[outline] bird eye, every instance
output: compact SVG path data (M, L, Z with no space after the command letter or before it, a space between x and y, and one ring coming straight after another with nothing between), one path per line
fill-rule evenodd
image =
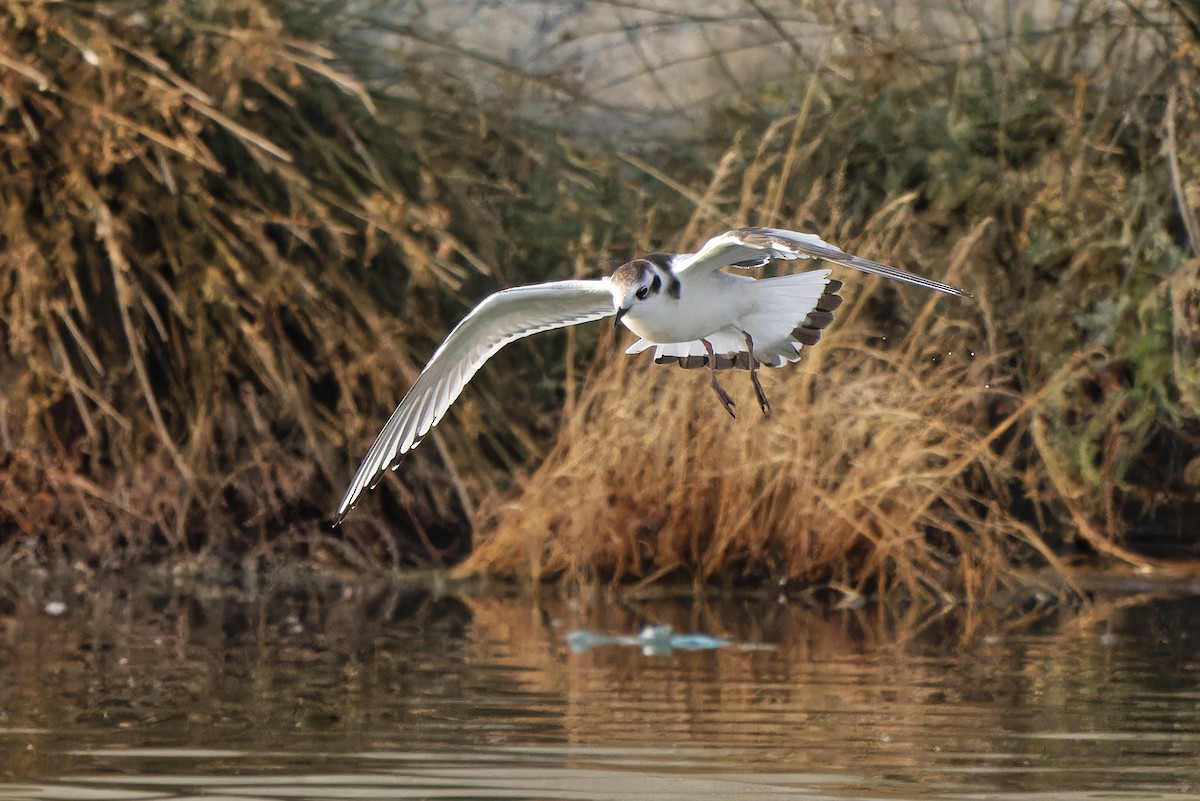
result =
M636 291L635 295L638 300L644 300L648 296L649 292L649 286L643 286Z

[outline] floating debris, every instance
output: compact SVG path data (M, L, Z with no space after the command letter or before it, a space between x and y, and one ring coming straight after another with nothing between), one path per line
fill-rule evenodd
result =
M734 645L732 641L704 634L677 634L670 625L663 625L646 625L638 635L611 635L581 630L573 630L567 636L567 642L573 652L582 653L596 647L612 645L640 647L645 656L669 656L676 651L708 650Z

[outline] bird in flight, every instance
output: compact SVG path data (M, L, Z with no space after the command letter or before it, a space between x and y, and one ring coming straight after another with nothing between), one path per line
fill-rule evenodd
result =
M775 260L817 259L958 297L971 297L961 289L845 252L814 235L781 229L750 227L732 230L714 237L693 254L654 253L622 264L609 276L594 280L563 280L501 290L485 298L448 335L391 416L360 465L337 510L333 525L340 524L365 490L371 488L430 432L481 366L505 345L536 333L611 317L640 337L625 352L632 355L655 347L655 363L708 369L709 382L725 410L733 415L733 400L717 380L717 370L748 370L762 413L771 408L758 378L759 366L779 367L799 360L802 346L814 346L841 304L841 281L830 279L829 269L758 279L722 268L755 269Z

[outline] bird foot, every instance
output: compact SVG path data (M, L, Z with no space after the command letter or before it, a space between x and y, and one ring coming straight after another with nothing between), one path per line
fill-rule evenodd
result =
M752 362L754 365L750 373L757 399L760 405L761 410L764 416L770 416L770 411L771 407L759 380L757 373L757 362Z
M725 409L733 419L737 419L732 407L736 404L727 392L719 383L717 379L715 366L716 358L712 345L707 339L700 339L708 355L707 362L710 374L710 384Z
M732 418L736 419L736 415L732 407L736 404L732 398L716 379L715 373L713 373L711 379L711 385L718 398L727 412L729 413Z
M764 416L769 416L770 412L770 404L761 385L758 375L758 371L760 363L754 354L754 342L748 331L742 332L746 342L750 366L749 370L755 393L761 409Z

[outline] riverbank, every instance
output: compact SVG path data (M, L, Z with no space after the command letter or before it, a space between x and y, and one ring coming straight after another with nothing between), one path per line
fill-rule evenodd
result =
M879 48L776 78L713 107L703 132L659 150L597 150L457 92L453 76L413 73L409 96L380 93L326 47L327 34L279 4L248 0L240 10L199 11L117 1L80 6L0 3L6 157L0 281L3 398L0 407L0 556L7 562L79 564L98 571L156 562L334 559L362 570L458 564L460 573L510 581L770 583L987 603L1032 569L1070 576L1069 561L1165 570L1152 552L1197 556L1193 521L1200 512L1196 201L1200 116L1197 43L1166 7L1117 12L1084 6L1068 27L954 61ZM749 223L807 228L851 251L967 287L975 302L948 302L850 275L838 323L798 368L768 376L775 416L726 419L697 377L623 356L611 332L598 326L519 342L485 369L437 432L337 530L326 523L353 467L428 354L476 299L502 286L603 272L633 253L694 246L718 230ZM740 381L729 381L742 409L752 406Z

